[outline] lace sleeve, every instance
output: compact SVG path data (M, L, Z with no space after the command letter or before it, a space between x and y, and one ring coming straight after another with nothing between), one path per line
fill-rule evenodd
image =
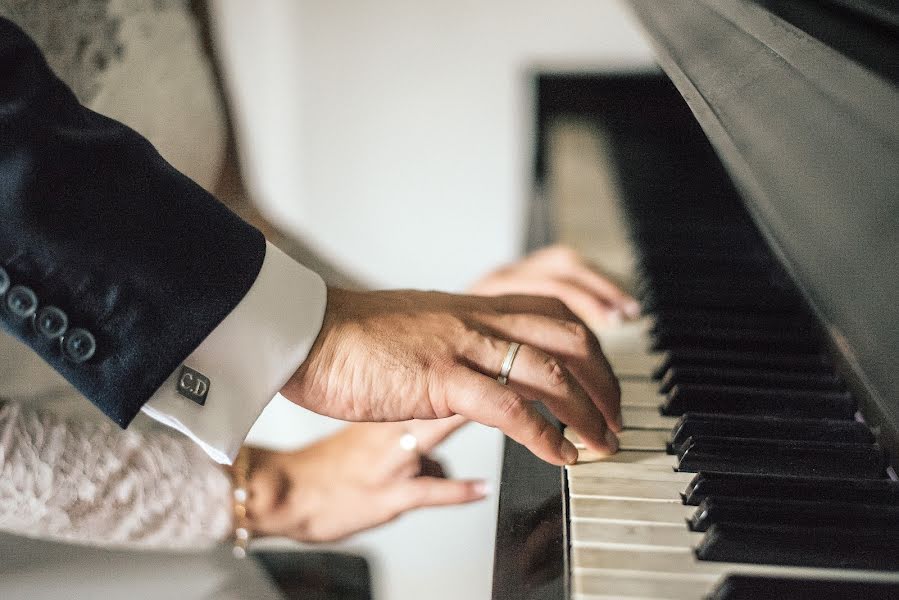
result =
M115 547L167 548L178 549L207 547L226 538L231 528L230 482L226 473L186 438L174 432L161 429L148 431L120 430L110 422L63 418L29 405L3 401L0 405L0 528L20 535Z

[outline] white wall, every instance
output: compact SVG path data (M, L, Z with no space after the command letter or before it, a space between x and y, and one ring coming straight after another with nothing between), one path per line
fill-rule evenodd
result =
M534 70L628 70L650 66L650 52L636 32L632 18L617 2L599 0L385 1L372 1L216 0L213 5L237 117L248 179L266 215L346 269L377 286L461 289L489 266L511 259L520 251L523 239L524 200L531 192L533 98L530 73Z
M371 286L461 289L489 268L517 256L523 246L525 201L531 192L534 108L533 71L635 70L651 67L651 56L619 2L593 0L412 1L213 0L212 6L234 106L247 180L263 212L277 224ZM359 537L348 545L372 557L378 599L488 599L490 592L497 495L480 505L423 512ZM496 431L471 425L450 441L443 454L453 476L484 477L498 485L501 439ZM270 406L250 435L256 442L292 446L336 428L338 423L306 413L281 398Z

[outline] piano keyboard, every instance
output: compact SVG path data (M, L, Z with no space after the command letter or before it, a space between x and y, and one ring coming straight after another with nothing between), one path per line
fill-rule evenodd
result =
M604 459L588 451L573 432L565 432L580 450L580 462L565 469L569 502L571 589L576 599L642 598L646 599L831 598L899 598L899 485L873 432L862 421L856 402L833 367L818 336L814 318L741 208L724 210L713 200L628 206L639 270L639 294L647 317L600 336L605 352L621 380L623 423L620 453Z

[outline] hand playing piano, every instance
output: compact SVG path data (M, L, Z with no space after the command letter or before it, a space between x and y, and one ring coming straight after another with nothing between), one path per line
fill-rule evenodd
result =
M339 419L355 421L403 421L413 419L435 419L457 415L498 428L543 459L559 466L577 461L577 449L533 407L532 402L539 400L558 418L579 433L586 446L598 453L610 454L618 449L616 433L621 427L619 386L592 332L562 302L554 298L522 296L478 297L414 291L353 292L331 288L322 329L309 355L281 392L284 396L309 410ZM506 386L496 380L503 364L509 362L511 342L521 343L510 369Z
M514 294L528 294L558 298L566 304L576 315L593 329L619 324L625 319L637 317L641 311L637 301L602 274L574 249L563 245L554 245L535 251L523 259L495 270L477 281L468 291L473 294L491 296Z
M282 452L251 448L247 506L250 529L257 535L279 535L305 542L331 542L391 521L406 512L417 508L468 503L485 498L487 491L482 480L446 480L439 463L428 457L429 452L466 422L461 416L447 419L398 423L366 423L354 424L310 446L295 452ZM411 434L418 445L404 447L401 442L406 434Z

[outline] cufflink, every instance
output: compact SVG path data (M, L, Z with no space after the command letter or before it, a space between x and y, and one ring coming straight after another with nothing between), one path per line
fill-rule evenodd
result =
M204 406L210 386L210 381L208 377L189 367L183 365L177 383L177 390L179 394L193 401L199 405Z

